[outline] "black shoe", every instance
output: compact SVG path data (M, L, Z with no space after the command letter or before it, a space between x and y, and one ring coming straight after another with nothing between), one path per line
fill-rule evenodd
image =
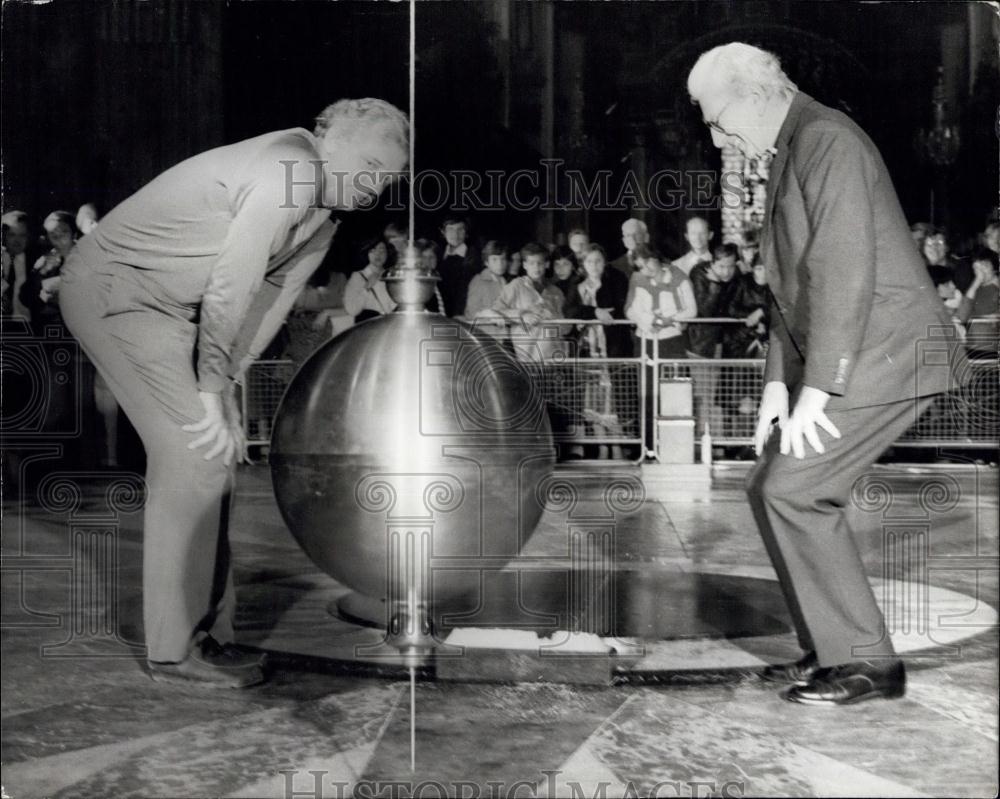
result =
M246 688L263 682L265 678L259 655L242 652L232 645L222 645L210 636L206 636L196 643L185 660L178 663L149 662L150 676L154 681L201 685L205 687L222 688Z
M765 668L760 674L763 679L774 682L798 685L807 685L820 668L815 651L811 651L795 662L772 665Z
M862 661L849 663L819 670L807 685L795 685L783 695L786 700L797 703L822 706L848 705L875 698L893 699L904 696L906 682L904 666L902 660L895 659L878 662Z

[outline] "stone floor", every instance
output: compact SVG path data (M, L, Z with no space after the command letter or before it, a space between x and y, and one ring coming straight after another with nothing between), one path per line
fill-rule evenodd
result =
M270 652L275 671L269 684L242 692L210 692L153 684L143 670L140 623L140 496L134 478L124 474L52 474L26 497L8 497L3 522L2 747L4 797L363 796L820 796L993 796L998 792L997 471L987 468L881 467L858 492L850 511L872 581L911 676L905 699L822 710L789 704L755 674L763 664L798 656L783 603L734 471L719 468L711 491L651 490L643 501L611 512L619 603L634 652L612 663L608 681L504 683L446 681L421 668L416 687L416 761L410 771L410 682L399 666L364 655L381 640L380 632L341 620L327 611L348 590L317 570L292 541L275 507L266 468L244 468L234 507L233 542L239 600L238 637ZM560 474L578 490L575 506L549 507L524 553L525 561L573 570L566 551L574 520L609 513L601 498L602 474L576 471Z

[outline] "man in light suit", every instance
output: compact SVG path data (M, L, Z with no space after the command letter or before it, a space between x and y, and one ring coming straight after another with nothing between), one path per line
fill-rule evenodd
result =
M876 697L900 697L905 691L905 670L892 645L849 527L847 509L853 484L940 393L956 387L962 355L912 238L882 158L868 136L849 118L798 91L772 54L737 42L703 53L689 75L688 91L701 110L717 147L735 146L751 159L772 157L761 253L773 294L771 342L755 439L758 461L747 480L750 504L788 603L804 655L798 662L768 668L764 677L793 684L783 695L791 701L816 705L849 704ZM775 420L781 435L770 436Z
M71 252L63 269L60 302L64 318L142 438L147 458L143 567L143 617L150 676L155 680L227 688L245 688L265 679L260 658L233 645L234 596L228 537L228 501L235 464L243 455L244 443L234 387L250 362L268 346L307 281L322 261L336 229L330 213L368 207L408 162L409 124L405 114L383 100L339 100L320 113L313 132L299 128L269 133L202 153L172 167L113 209Z

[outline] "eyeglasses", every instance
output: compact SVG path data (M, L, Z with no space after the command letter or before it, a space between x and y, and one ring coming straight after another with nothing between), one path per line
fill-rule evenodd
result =
M718 133L724 136L730 133L720 125L721 117L725 112L736 100L734 98L725 104L716 116L714 120L703 120L709 129Z

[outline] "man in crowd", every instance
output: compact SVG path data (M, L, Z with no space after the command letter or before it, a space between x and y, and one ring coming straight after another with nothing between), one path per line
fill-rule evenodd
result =
M689 251L671 263L688 275L698 263L712 263L712 254L709 246L713 236L707 220L699 215L687 220L684 237L690 247Z
M30 249L30 234L27 214L16 210L2 214L3 232L3 248L4 258L2 280L2 315L28 321L30 317L30 308L23 302L22 289L29 275L36 256Z
M609 264L623 273L630 278L639 267L635 260L634 253L637 246L644 244L648 244L650 239L646 223L638 219L630 218L621 225L622 237L622 242L626 249L625 253Z
M441 278L438 288L444 306L440 311L446 315L453 317L459 316L463 313L467 303L469 285L481 268L481 261L479 253L468 241L468 225L462 217L448 217L442 226L441 232L445 245L443 255L438 266L438 272Z
M155 680L192 682L219 687L245 687L263 680L262 659L233 646L233 589L227 533L227 501L234 462L243 457L243 437L232 384L271 340L311 274L320 264L335 232L330 210L348 211L370 205L407 162L409 127L407 117L384 100L340 100L323 111L313 132L298 128L263 135L197 155L169 169L111 211L72 251L64 268L60 296L65 322L93 361L143 440L147 456L147 494L144 523L143 614L150 674Z
M771 341L755 438L759 459L747 481L752 509L783 589L805 655L800 661L767 669L766 678L792 683L783 696L793 702L816 705L849 704L877 697L900 697L905 691L905 670L895 653L849 526L848 513L852 487L879 455L911 425L937 394L954 387L963 367L952 329L914 244L883 160L867 135L846 116L799 92L772 54L741 43L731 43L703 53L688 76L688 91L699 105L716 147L734 146L753 159L772 156L761 252L774 298ZM938 358L924 358L928 345ZM780 434L770 435L776 419Z

